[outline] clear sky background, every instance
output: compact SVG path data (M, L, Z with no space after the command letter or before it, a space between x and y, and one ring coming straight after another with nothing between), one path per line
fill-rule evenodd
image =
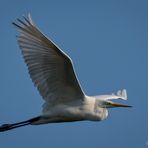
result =
M50 148L48 147L61 148L108 148L128 148L132 147L137 148L144 148L148 147L148 0L60 0L8 0L1 0L0 3L0 124L21 121L41 114L41 106L43 102L39 94L31 81L16 41L16 31L11 23L22 16L31 13L33 19L39 28L66 52L73 59L75 68L79 79L83 88L87 95L107 94L115 92L119 89L126 88L128 92L128 101L119 101L117 102L128 104L133 106L133 108L122 108L110 109L107 120L100 122L81 122L43 125L39 126L29 126L20 128L4 133L0 133L0 148Z

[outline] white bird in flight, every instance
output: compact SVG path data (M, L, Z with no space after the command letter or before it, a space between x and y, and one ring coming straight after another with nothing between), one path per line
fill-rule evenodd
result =
M18 23L13 22L13 25L16 26L20 34L17 36L17 40L25 61L27 65L29 73L31 78L45 102L43 105L42 115L32 118L28 120L12 124L4 124L0 126L0 132L1 132L28 125L36 125L49 123L53 123L68 122L89 120L90 121L100 121L106 119L108 115L108 108L117 107L131 107L131 106L120 104L115 103L110 100L115 99L120 99L127 100L127 94L125 89L117 91L116 94L103 95L93 96L87 96L82 89L77 78L74 70L72 61L69 56L62 51L56 44L45 36L36 26L33 22L30 15L22 20L17 18Z

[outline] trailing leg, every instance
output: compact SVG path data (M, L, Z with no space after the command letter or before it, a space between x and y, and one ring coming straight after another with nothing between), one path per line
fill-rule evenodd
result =
M37 121L40 120L41 117L39 115L38 117L32 118L28 120L16 123L12 124L4 124L0 126L0 132L8 131L9 130L20 127L32 124L32 123Z

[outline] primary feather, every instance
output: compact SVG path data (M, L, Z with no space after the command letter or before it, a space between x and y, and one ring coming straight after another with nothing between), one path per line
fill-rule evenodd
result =
M18 23L13 23L18 29L20 33L17 37L18 43L22 51L23 56L27 65L29 72L30 75L35 85L38 89L41 95L46 102L44 106L46 109L47 107L45 106L52 106L58 102L66 102L71 101L74 99L80 98L82 99L84 95L76 76L73 67L72 60L50 40L35 26L30 16L27 18L24 17L24 21L18 19Z

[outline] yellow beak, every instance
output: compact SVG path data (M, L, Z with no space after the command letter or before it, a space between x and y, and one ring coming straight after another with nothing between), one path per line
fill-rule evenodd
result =
M114 103L114 102L110 104L114 107L133 107L131 106L122 104Z

